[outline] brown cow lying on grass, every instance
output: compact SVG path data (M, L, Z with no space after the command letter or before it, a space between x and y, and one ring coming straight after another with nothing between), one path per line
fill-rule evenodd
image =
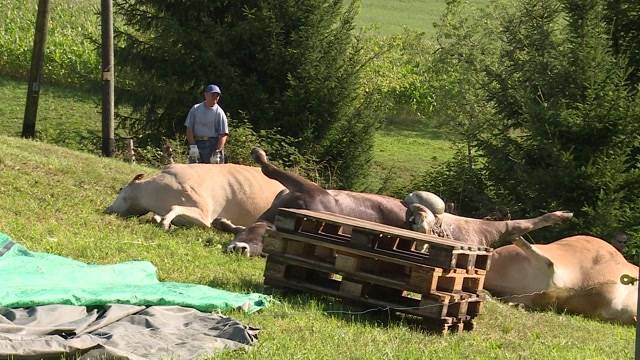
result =
M419 203L408 204L407 221L409 227L415 231L463 241L468 244L491 247L495 245L507 243L530 231L564 222L572 218L573 213L565 211L557 211L544 214L538 217L527 219L502 221L468 218L446 213L434 214L431 210Z
M228 247L228 251L237 251L249 256L257 256L262 254L263 235L273 223L278 208L291 208L330 212L401 228L408 228L406 221L407 207L398 199L380 195L336 190L326 190L314 183L300 176L283 171L269 163L263 149L253 148L252 155L255 161L261 165L262 172L268 177L282 183L288 191L277 196L271 207L258 218L257 222L248 227L236 226L233 222L223 218L217 219L213 222L213 226L224 231L232 232L236 235ZM561 222L572 217L563 212L548 214L544 221L535 219L500 222L472 219L446 214L447 225L455 233L465 237L455 238L462 241L489 246L494 242L506 236L518 236L537 228Z
M143 179L143 174L136 175L131 182L121 189L115 201L106 209L106 213L113 213L123 216L141 216L151 212L159 215L163 228L168 229L172 222L177 225L199 225L209 228L214 218L224 216L239 224L248 225L253 223L261 213L267 210L278 193L285 189L280 183L265 177L259 168L232 164L211 165L207 164L173 164L164 168L159 174L147 179Z
M493 252L490 268L486 276L484 287L494 295L511 302L520 303L533 308L554 308L603 320L625 323L635 323L637 314L638 283L631 285L622 283L621 279L624 275L638 277L638 267L630 263L612 246L603 240L589 236L573 236L544 245L532 245L522 239L515 240L514 244L499 248Z

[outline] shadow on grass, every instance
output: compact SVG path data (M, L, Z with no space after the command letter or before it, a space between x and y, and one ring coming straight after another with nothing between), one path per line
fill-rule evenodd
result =
M385 309L376 306L355 301L307 293L298 290L277 288L267 286L263 288L263 293L277 296L280 300L285 302L293 308L308 308L310 304L314 304L318 306L318 310L326 315L345 322L346 323L357 323L377 328L402 327L429 335L444 335L442 327L437 321L433 322L414 315L401 313L396 310L390 309ZM289 314L284 314L283 317L289 316Z
M265 293L264 285L261 281L257 281L253 279L245 278L239 278L233 282L236 283L239 288L244 289L243 291L254 293ZM207 286L220 289L224 289L229 287L229 282L227 281L215 279L212 279L205 283L206 287Z
M417 134L421 138L429 140L451 140L451 135L445 130L431 127L421 126L420 125L416 126L405 124L397 123L389 124L384 126L379 132L383 134L386 133L397 136L401 136L405 133Z

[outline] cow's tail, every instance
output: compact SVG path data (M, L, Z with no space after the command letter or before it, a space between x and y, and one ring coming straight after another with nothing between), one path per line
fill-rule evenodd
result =
M254 161L259 164L264 175L281 183L290 191L295 192L300 192L309 187L321 189L318 185L300 176L289 173L275 166L268 161L267 156L263 149L256 147L251 152Z

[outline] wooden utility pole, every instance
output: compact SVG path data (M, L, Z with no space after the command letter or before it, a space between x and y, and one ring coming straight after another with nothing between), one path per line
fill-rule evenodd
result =
M31 64L28 87L22 132L22 137L31 138L35 137L35 126L37 114L39 96L41 85L42 72L44 59L44 52L46 43L49 12L49 0L39 0L33 46Z
M640 360L640 321L636 320L636 324L635 345L635 360ZM640 284L635 284L639 286L638 287L637 307L636 309L637 311L637 315L635 316L640 316ZM637 278L636 281L640 281L640 272L639 270L638 279Z
M113 156L115 144L114 137L114 83L115 79L114 68L113 35L113 27L112 0L101 0L101 20L102 42L102 79L103 83L102 94L102 155L109 157Z

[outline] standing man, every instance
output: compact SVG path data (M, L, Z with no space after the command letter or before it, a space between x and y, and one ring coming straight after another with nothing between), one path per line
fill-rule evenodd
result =
M194 105L189 112L185 122L187 140L190 146L189 153L189 163L224 163L224 147L228 133L228 125L227 118L222 108L217 104L221 94L219 86L212 84L206 86L204 93L205 101Z

